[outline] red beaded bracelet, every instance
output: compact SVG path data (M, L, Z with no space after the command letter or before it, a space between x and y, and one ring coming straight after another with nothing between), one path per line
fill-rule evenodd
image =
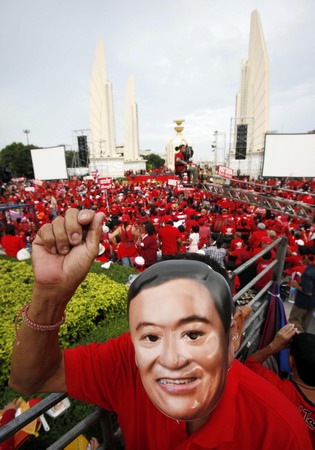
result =
M15 320L15 331L17 339L17 344L21 343L18 339L17 325L20 315L23 314L23 319L27 326L36 330L45 332L46 331L53 331L57 329L65 322L66 318L66 313L64 313L62 319L58 322L52 325L39 324L34 322L28 317L27 313L29 309L31 303L29 303L23 307L18 313Z

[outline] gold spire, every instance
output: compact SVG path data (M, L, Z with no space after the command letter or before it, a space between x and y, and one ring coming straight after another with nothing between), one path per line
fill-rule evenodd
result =
M178 134L181 134L182 130L183 132L184 127L180 125L186 120L174 120L173 122L177 124L176 128L175 126L174 129Z

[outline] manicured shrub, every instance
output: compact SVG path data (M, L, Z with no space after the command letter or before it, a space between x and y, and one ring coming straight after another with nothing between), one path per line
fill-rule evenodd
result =
M127 292L127 287L112 280L103 274L89 273L84 281L80 286L66 309L67 317L66 323L60 329L60 343L63 348L73 345L82 337L96 329L98 324L105 321L109 322L116 317L125 314L125 300ZM9 365L14 337L14 320L17 313L23 306L31 300L31 293L33 278L31 267L24 262L0 259L0 266L1 275L0 284L0 290L1 294L0 311L1 320L0 325L0 365L1 369L0 378L0 387L6 383L9 373Z

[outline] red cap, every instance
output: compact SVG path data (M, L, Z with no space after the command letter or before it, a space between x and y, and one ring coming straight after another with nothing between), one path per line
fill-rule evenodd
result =
M130 216L126 214L125 214L121 216L121 221L124 222L130 222Z

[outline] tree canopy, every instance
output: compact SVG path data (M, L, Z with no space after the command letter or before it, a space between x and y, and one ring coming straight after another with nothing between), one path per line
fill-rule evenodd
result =
M0 155L0 165L8 168L11 172L13 177L19 177L34 178L33 168L30 149L37 148L32 145L25 145L22 143L18 143L14 142L1 150Z
M143 157L147 161L146 163L146 168L150 170L158 169L162 167L165 163L165 160L162 158L157 154L152 153L152 154Z

